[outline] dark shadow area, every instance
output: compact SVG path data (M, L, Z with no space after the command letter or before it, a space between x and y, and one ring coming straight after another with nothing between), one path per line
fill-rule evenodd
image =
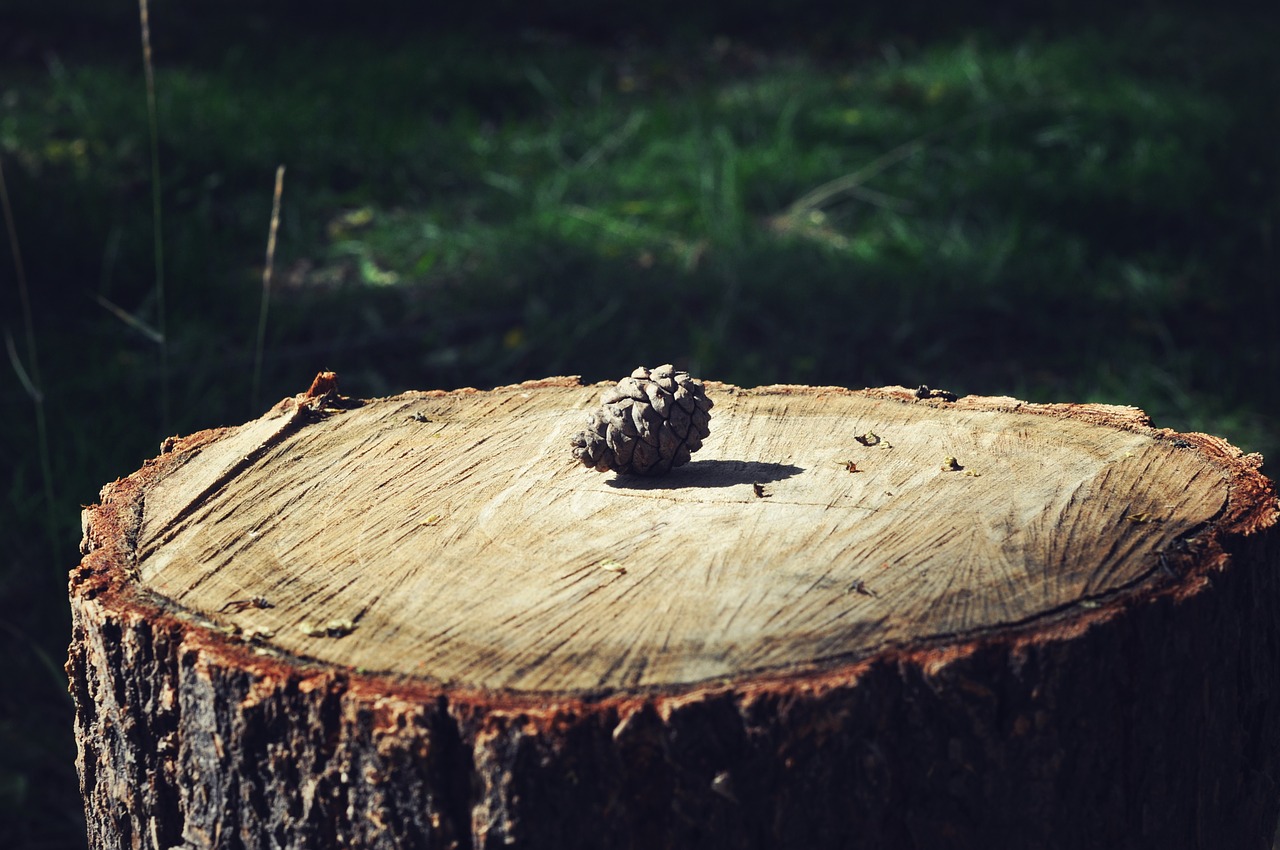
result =
M665 476L651 477L617 476L607 481L608 485L619 489L636 490L661 490L685 488L721 488L754 483L764 484L786 479L803 472L803 468L792 465L751 461L717 460L693 460L688 464L673 470Z

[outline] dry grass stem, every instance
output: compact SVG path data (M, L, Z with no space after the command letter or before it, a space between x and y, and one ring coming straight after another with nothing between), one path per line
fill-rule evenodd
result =
M262 284L262 293L256 341L251 398L255 411L259 400L260 382L269 305L269 299L276 247L285 167L282 163L277 167Z
M148 0L139 0L140 21L149 126L150 145L155 283L157 310L156 328L159 335L161 365L161 428L167 433L169 420L169 387L168 348L167 344L161 189L159 158L157 105L150 33Z

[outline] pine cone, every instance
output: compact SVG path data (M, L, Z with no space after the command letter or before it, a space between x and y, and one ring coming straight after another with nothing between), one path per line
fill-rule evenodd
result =
M602 472L612 470L620 474L660 475L689 461L691 453L698 450L709 433L709 411L713 405L702 384L669 364L650 369L640 367L601 396L601 407L589 413L588 428L572 437L573 455L586 466Z

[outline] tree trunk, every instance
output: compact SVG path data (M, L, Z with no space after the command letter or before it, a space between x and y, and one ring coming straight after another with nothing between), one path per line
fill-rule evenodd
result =
M1153 429L1136 409L880 390L706 385L715 402L708 444L689 464L655 480L600 474L573 463L568 443L602 390L559 378L489 391L421 392L362 402L337 396L331 374L254 422L169 441L138 473L109 485L85 517L84 561L70 576L74 627L69 663L86 816L94 848L851 848L1268 848L1279 808L1280 542L1276 496L1259 463L1215 437Z

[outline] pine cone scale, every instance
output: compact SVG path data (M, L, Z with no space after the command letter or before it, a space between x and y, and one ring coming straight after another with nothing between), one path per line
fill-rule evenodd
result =
M656 383L647 383L644 388L650 404L659 415L665 417L668 409L672 402L672 395L661 387Z
M691 415L679 406L674 406L671 411L671 415L669 421L671 428L681 435L682 440L687 438L692 421Z
M619 382L617 389L623 395L637 401L647 401L647 396L644 390L639 383L634 377L628 377Z

